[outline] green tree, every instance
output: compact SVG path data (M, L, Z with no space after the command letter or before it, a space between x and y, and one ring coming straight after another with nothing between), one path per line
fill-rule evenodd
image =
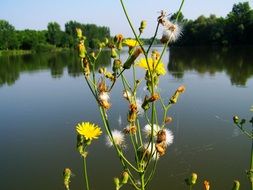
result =
M14 49L18 46L17 44L18 42L15 34L15 30L14 26L13 26L8 22L4 20L0 20L0 49L3 50Z
M48 32L47 30L47 40L50 44L58 46L60 46L61 42L62 32L60 28L60 25L56 22L50 22L49 24L48 22L47 28Z

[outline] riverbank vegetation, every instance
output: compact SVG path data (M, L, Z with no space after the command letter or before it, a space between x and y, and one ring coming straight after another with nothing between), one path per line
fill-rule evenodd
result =
M110 31L108 27L101 26L97 26L94 24L82 24L75 21L70 21L65 24L65 30L63 31L61 30L60 25L56 22L52 22L48 23L47 30L40 31L27 29L23 30L16 30L14 26L12 26L9 22L4 20L0 20L0 50L2 53L0 54L9 52L11 55L13 52L17 52L13 54L22 54L23 51L18 50L31 50L31 52L51 52L60 51L71 48L75 47L76 42L75 41L76 37L75 29L78 27L85 30L84 32L87 37L87 45L91 48L95 48L98 42L102 40L106 37L110 37Z
M60 51L71 48L74 48L77 43L75 38L76 34L75 28L80 28L87 38L86 45L90 48L95 48L98 46L99 42L104 40L104 38L110 38L110 31L109 27L103 26L98 26L94 24L84 24L74 21L67 22L63 31L57 22L52 22L48 23L47 29L42 31L28 29L22 30L16 30L8 21L0 20L0 55L7 54L19 54L28 53L29 51L19 51L22 50L29 50L32 52L51 52ZM227 15L226 17L218 17L212 14L209 17L201 16L194 20L185 19L182 12L178 18L178 23L183 26L183 35L173 46L222 46L245 45L253 45L253 36L251 35L253 32L253 11L247 2L242 3L234 4L231 11ZM153 39L141 39L146 43L150 43ZM172 21L177 14L176 13L170 17ZM155 39L155 43L159 43L161 39Z

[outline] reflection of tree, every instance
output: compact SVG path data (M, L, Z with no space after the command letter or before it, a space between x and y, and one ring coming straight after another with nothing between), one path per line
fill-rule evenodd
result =
M170 50L170 55L169 60L168 69L173 76L177 78L182 78L184 71L194 70L201 74L206 73L215 74L213 73L225 71L229 76L232 84L239 85L245 85L247 81L253 74L253 65L251 61L253 57L252 53L252 48L247 47L243 48L241 47L239 48L224 49L204 48L174 48Z
M0 56L0 86L6 84L10 85L14 84L17 79L18 79L21 72L32 72L42 70L50 70L52 78L62 77L63 73L65 67L67 67L68 73L72 77L79 76L82 72L80 61L76 52L64 52L62 53L48 53L28 55L18 56ZM97 62L96 69L101 66L107 66L111 64L110 52L104 51L106 52L101 52L100 56Z

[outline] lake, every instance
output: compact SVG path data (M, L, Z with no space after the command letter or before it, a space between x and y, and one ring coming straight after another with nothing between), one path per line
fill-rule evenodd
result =
M232 117L236 114L247 119L252 118L252 112L248 111L253 103L253 49L249 47L240 47L231 49L199 48L175 48L166 52L163 60L167 67L167 74L161 77L160 86L162 96L170 98L178 86L185 84L186 92L181 96L177 104L170 109L169 115L173 117L173 121L169 126L174 135L174 143L168 147L166 154L159 160L156 174L149 189L179 190L187 189L183 180L193 172L198 173L198 182L195 189L202 189L202 182L206 179L210 181L211 189L223 190L232 188L233 181L236 179L240 181L242 190L248 190L250 186L245 172L249 168L250 160L251 141L244 136L233 124ZM71 52L64 53L0 57L0 147L1 189L18 190L63 190L62 170L67 166L73 170L74 176L71 181L71 189L84 189L82 170L82 161L75 148L76 138L75 125L82 121L89 121L102 124L94 99L89 91L82 74L77 55ZM102 137L92 143L89 149L88 170L91 185L91 189L114 189L113 178L122 172L121 166L114 150L105 146L105 131ZM116 83L112 96L112 109L108 112L113 128L122 129L127 125L126 116L127 104L121 97L121 85ZM111 61L109 52L104 52L99 64L110 67ZM145 94L145 90L139 90L142 98ZM126 72L126 77L131 78L131 72ZM138 76L144 73L138 69Z

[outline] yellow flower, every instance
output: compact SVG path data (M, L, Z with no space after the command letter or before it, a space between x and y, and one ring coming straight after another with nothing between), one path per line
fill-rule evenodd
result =
M85 137L86 140L90 140L97 139L101 134L102 133L101 128L100 129L97 125L87 122L81 122L83 123L79 123L76 127L76 129L77 133Z
M131 48L139 45L138 41L133 39L125 39L123 40L123 44L124 44L130 47Z
M138 66L143 68L147 70L148 70L148 64L151 72L154 72L159 75L165 75L166 73L166 69L165 71L164 64L160 61L159 63L155 60L151 58L148 58L148 63L147 62L145 58L141 58L137 64Z

